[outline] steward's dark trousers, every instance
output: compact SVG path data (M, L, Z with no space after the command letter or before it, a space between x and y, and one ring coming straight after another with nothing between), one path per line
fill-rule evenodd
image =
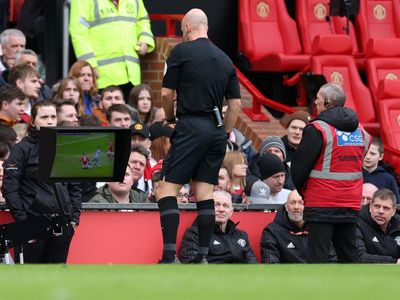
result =
M34 242L30 243L24 243L23 245L24 263L66 263L68 255L70 245L74 232L73 226L69 224L65 227L61 236L54 236L44 239L38 240ZM16 262L19 262L20 247L16 247L15 250Z
M329 254L331 243L332 242L336 252L339 263L358 263L359 259L356 242L356 223L322 223L308 222L307 225L309 232L307 246L307 263L329 263Z

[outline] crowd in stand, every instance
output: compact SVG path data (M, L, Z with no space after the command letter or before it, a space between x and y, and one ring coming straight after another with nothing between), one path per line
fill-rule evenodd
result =
M45 200L51 195L49 187L37 181L38 154L32 153L32 149L36 149L38 132L41 126L114 126L131 129L131 151L123 182L89 183L68 186L68 191L74 200L75 218L71 225L74 229L79 224L80 202L107 203L155 203L154 191L161 176L162 163L169 149L169 139L175 130L163 126L165 116L163 109L155 107L151 87L140 80L138 57L154 49L154 40L147 20L135 22L129 30L141 31L133 41L123 41L134 44L132 53L119 53L123 56L133 55L121 72L105 61L119 58L109 56L95 57L94 53L98 53L99 42L85 42L85 38L94 38L86 32L91 20L83 14L86 8L72 1L70 32L78 60L72 65L67 76L50 88L41 78L38 70L39 58L35 52L25 48L25 35L17 29L7 29L0 34L2 54L0 58L0 202L6 202L16 220L24 220L26 216L58 211ZM271 136L266 138L259 149L254 149L249 139L237 129L233 130L228 139L227 150L219 175L219 182L214 193L216 224L211 240L208 259L209 263L257 263L246 233L238 228L230 219L234 211L233 203L256 204L280 204L274 222L265 227L261 237L261 255L263 263L306 263L308 226L303 219L304 204L301 193L297 192L291 178L291 161L302 139L302 131L312 119L307 112L299 111L281 118L281 124L288 130L285 136ZM357 242L362 262L381 263L400 263L400 218L396 211L396 204L400 203L399 189L394 174L383 165L384 151L380 138L374 137L363 162L363 195L360 201L363 205L357 231ZM188 228L184 236L179 254L182 262L191 263L198 250L198 234L195 220L193 227ZM194 202L194 192L189 181L181 190L177 197L180 203ZM91 157L81 158L75 162L77 168L92 168ZM140 18L146 18L147 14L143 6L139 11ZM39 204L35 202L38 191L44 192ZM333 248L329 257L334 263L337 259ZM119 6L108 0L111 11ZM69 244L72 234L63 241ZM113 49L105 49L105 53L111 53ZM63 262L66 257L56 258ZM105 156L108 149L102 149ZM107 35L106 28L101 34ZM109 158L101 156L100 160Z

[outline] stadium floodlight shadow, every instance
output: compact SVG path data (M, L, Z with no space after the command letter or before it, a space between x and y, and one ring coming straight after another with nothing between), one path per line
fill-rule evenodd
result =
M44 182L53 183L55 195L60 209L60 214L35 216L23 221L18 221L8 224L0 225L0 256L4 263L9 263L9 249L26 241L48 237L54 235L61 235L65 226L71 222L71 203L67 189L62 184L66 182L91 182L95 181L110 182L119 182L123 181L130 154L130 129L111 127L42 127L40 131L39 162L39 178Z

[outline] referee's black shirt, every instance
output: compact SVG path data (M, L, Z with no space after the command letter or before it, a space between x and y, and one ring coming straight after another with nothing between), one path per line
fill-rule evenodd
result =
M240 98L240 91L238 79L232 62L228 56L218 48L207 38L199 38L193 41L184 42L174 47L167 61L167 71L163 80L163 87L176 90L178 99L177 104L177 117L185 115L210 115L215 105L222 111L222 104L224 97L227 99Z

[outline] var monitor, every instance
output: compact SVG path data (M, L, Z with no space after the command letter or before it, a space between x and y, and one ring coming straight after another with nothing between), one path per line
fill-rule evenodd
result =
M113 127L41 127L40 132L39 161L39 175L42 180L54 182L73 181L87 181L122 182L124 177L130 154L130 130L128 129Z

